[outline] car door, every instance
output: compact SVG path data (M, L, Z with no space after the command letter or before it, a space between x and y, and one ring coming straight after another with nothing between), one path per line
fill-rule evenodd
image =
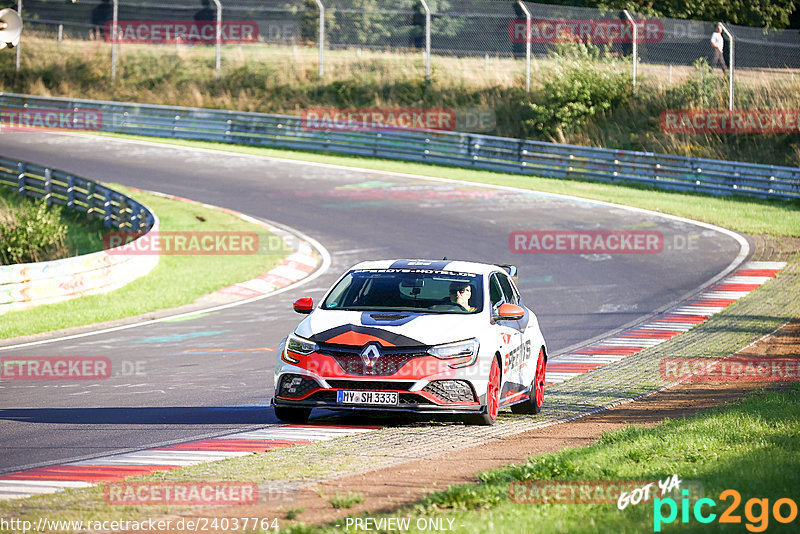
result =
M526 365L526 348L523 344L519 320L495 319L494 326L498 340L498 346L502 361L502 370L503 382L500 399L501 406L512 402L518 398L526 387L525 377L522 373ZM490 278L490 296L493 317L497 317L499 307L506 303L519 305L519 296L513 289L507 277L501 273L493 273Z

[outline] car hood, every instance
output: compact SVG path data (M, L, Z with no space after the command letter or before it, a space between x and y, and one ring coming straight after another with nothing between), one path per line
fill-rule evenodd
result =
M384 346L408 346L433 345L473 338L486 326L486 320L483 314L429 314L402 312L349 311L317 309L296 327L296 334L318 343L330 343L343 345L362 346L374 341Z

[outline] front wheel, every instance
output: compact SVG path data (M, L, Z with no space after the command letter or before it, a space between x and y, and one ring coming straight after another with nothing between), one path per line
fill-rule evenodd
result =
M300 408L276 406L274 409L276 417L281 420L288 423L303 424L307 422L311 412L311 408Z
M470 414L463 417L464 422L469 425L489 426L494 424L497 418L499 411L500 379L500 374L499 365L497 359L493 357L489 377L487 392L487 400L486 413L480 414Z
M536 370L536 374L533 381L529 397L529 399L524 402L517 404L511 406L512 412L516 414L536 414L540 412L543 404L544 389L545 383L545 373L546 371L544 349L540 349L537 362Z

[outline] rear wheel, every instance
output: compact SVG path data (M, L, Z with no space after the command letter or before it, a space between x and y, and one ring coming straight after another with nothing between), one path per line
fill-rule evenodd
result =
M499 411L500 379L500 371L497 359L493 358L489 376L487 392L487 398L486 413L465 415L463 419L466 424L473 425L489 426L494 424L497 418Z
M288 423L305 424L308 420L311 412L311 408L300 408L276 406L274 409L276 417L281 420Z
M546 371L544 349L540 349L538 357L535 375L530 392L529 399L524 402L517 404L511 406L512 412L518 414L536 414L540 412L543 404L544 389L545 383L545 373Z

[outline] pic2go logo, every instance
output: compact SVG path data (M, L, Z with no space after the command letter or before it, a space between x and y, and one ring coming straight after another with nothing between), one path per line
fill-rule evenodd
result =
M712 523L717 519L717 515L711 511L718 505L713 499L707 498L698 499L692 507L689 502L689 490L683 490L680 508L674 498L655 498L653 503L654 509L654 532L661 532L663 524L669 524L675 521L680 510L682 524L690 523L690 510L696 521L705 524ZM744 504L744 514L747 521L744 525L749 532L763 532L768 528L770 515L779 523L786 524L793 522L798 517L798 507L796 502L788 497L775 500L770 509L770 499L762 498L751 498ZM732 501L718 519L718 523L742 524L742 517L735 513L742 501L741 495L737 490L729 489L721 492L718 498L722 501L727 501L730 497Z

